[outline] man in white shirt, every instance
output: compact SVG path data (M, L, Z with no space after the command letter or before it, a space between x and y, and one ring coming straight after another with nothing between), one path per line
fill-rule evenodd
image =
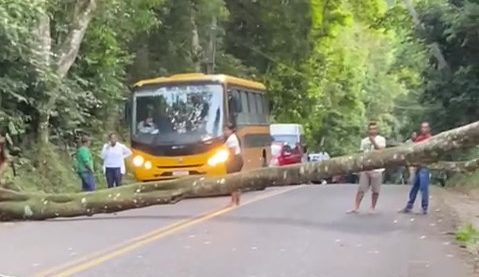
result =
M347 213L356 213L359 211L360 205L365 193L371 188L372 192L372 198L371 213L375 212L377 202L379 197L380 189L383 179L383 173L384 169L374 169L376 170L365 171L360 173L359 183L359 187L356 195L355 204L355 208ZM375 151L386 148L386 141L384 137L378 135L378 128L377 123L371 121L368 125L368 136L361 141L360 150L365 153L372 151Z
M131 150L127 147L119 142L116 134L112 133L108 135L109 143L105 144L102 150L101 156L104 162L104 169L107 183L109 188L115 187L121 185L122 177L126 172L126 169L124 160L132 154Z
M228 123L224 129L224 134L226 138L225 145L229 149L230 153L230 157L226 165L227 174L233 173L240 172L244 164L241 152L241 146L238 138L236 134L236 126L232 123ZM232 191L231 196L231 201L233 205L239 205L240 199L241 190Z

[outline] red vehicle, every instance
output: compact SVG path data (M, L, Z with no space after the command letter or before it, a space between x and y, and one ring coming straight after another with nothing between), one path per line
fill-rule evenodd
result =
M303 152L301 148L298 143L293 149L288 143L280 142L274 142L272 145L272 159L269 166L281 166L300 163L302 162Z

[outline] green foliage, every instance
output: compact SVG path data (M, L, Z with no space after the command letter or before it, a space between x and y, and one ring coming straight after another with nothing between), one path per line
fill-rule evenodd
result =
M479 103L479 54L478 50L479 40L478 28L479 4L472 1L464 1L464 5L459 7L439 4L429 7L423 7L422 13L423 19L429 30L428 38L440 43L451 71L448 75L431 68L426 72L425 76L428 80L423 101L437 104L437 108L428 113L438 119L435 123L436 128L442 130L468 123L479 118L479 113L477 107Z
M3 0L0 3L0 15L2 19L0 23L0 111L0 121L3 128L10 122L12 127L20 133L25 132L25 120L30 120L30 115L22 113L22 109L27 107L34 101L27 92L30 87L32 75L36 73L32 70L32 62L29 58L33 44L33 40L29 30L35 25L36 21L35 12L40 10L39 1L28 1L24 2Z
M469 225L464 226L457 231L456 234L456 240L460 241L461 242L465 242L478 241L479 239L479 231L472 226L472 224L467 224Z
M472 253L476 255L478 250L479 244L479 230L477 230L472 224L468 224L464 226L463 226L457 230L456 235L456 240L458 241L468 248Z

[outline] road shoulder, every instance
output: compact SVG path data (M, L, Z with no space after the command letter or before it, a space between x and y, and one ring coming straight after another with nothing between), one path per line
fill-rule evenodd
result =
M477 189L464 191L462 190L453 189L435 188L435 194L437 196L437 207L443 207L443 213L448 213L448 217L451 221L452 227L453 225L455 229L451 232L455 232L464 226L471 224L476 230L479 230L479 190ZM479 273L479 254L478 249L479 245L468 246L467 256L474 268L476 273Z

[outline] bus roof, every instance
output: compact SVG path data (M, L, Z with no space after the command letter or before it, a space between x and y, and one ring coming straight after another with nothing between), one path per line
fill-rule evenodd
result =
M212 75L200 73L187 73L183 74L179 74L173 75L166 77L161 77L150 79L140 81L134 84L134 87L141 87L145 85L149 85L173 83L180 83L192 81L214 81L244 87L257 90L262 91L266 90L266 87L261 83L227 75L219 74Z

